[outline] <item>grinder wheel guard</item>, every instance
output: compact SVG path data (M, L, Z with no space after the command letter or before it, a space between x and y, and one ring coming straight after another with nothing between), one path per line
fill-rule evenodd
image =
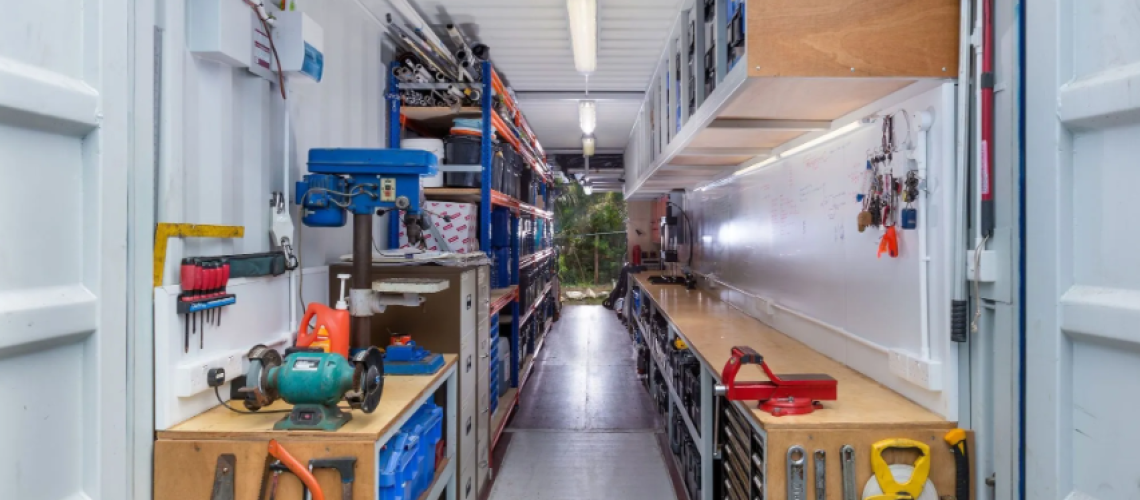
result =
M246 377L245 386L239 390L245 394L244 406L251 411L257 411L275 401L279 396L275 384L271 384L268 377L271 368L281 366L283 362L281 355L275 350L260 344L253 347L246 356L250 361L250 367Z
M365 413L372 413L377 408L382 395L384 370L383 365L383 355L377 347L370 347L353 355L352 359L355 369L353 380L353 390L347 394L345 398L352 408L361 410Z

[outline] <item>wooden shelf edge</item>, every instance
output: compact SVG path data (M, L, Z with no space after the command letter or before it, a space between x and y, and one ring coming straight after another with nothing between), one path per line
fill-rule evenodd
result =
M533 312L535 312L547 294L552 289L553 281L550 281L544 289L543 291L535 301L521 318L519 322L520 326L528 321Z
M531 266L552 256L554 252L554 248L548 248L550 249L541 250L524 257L520 259L520 268L526 268Z
M544 331L540 336L536 344L534 352L530 354L525 362L525 370L520 370L520 381L519 388L520 394L525 385L529 380L530 375L533 369L534 361L541 352L548 331Z
M490 303L490 308L489 315L494 315L500 311L509 304L518 299L518 285L512 285L504 289L492 289L492 295L494 295L497 291L508 290Z
M510 388L504 395L499 398L497 418L493 416L492 427L494 430L491 447L492 452L496 448L498 443L507 423L516 408L520 392L518 388Z
M449 458L444 458L441 463L437 465L436 472L429 487L417 500L433 500L439 497L446 485L448 480L454 475L454 462Z

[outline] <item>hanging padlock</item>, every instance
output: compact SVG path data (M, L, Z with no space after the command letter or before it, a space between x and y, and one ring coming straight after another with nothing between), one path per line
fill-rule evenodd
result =
M901 212L901 227L905 230L914 230L917 226L917 210L913 208L904 208Z

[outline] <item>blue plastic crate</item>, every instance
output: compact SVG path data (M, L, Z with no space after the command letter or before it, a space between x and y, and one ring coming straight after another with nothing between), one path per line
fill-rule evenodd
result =
M491 215L492 223L492 237L491 245L494 247L506 247L510 245L510 237L509 233L510 223L510 213L506 210L494 210Z
M379 465L380 469L379 478L379 499L384 500L412 500L418 497L414 493L415 482L420 471L421 462L418 452L418 437L400 430L384 447L380 453Z
M385 445L380 454L380 478L379 491L381 500L415 500L428 489L435 474L436 464L436 448L442 437L443 409L431 401L426 401L393 438Z

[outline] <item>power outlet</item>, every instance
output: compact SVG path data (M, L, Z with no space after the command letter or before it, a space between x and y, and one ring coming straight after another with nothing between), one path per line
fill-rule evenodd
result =
M981 283L991 283L997 281L999 273L998 268L998 259L997 252L993 250L969 250L967 253L967 277L969 281L977 281Z
M894 374L917 386L930 391L942 391L942 370L940 361L923 358L905 351L893 350L888 353L890 371Z

